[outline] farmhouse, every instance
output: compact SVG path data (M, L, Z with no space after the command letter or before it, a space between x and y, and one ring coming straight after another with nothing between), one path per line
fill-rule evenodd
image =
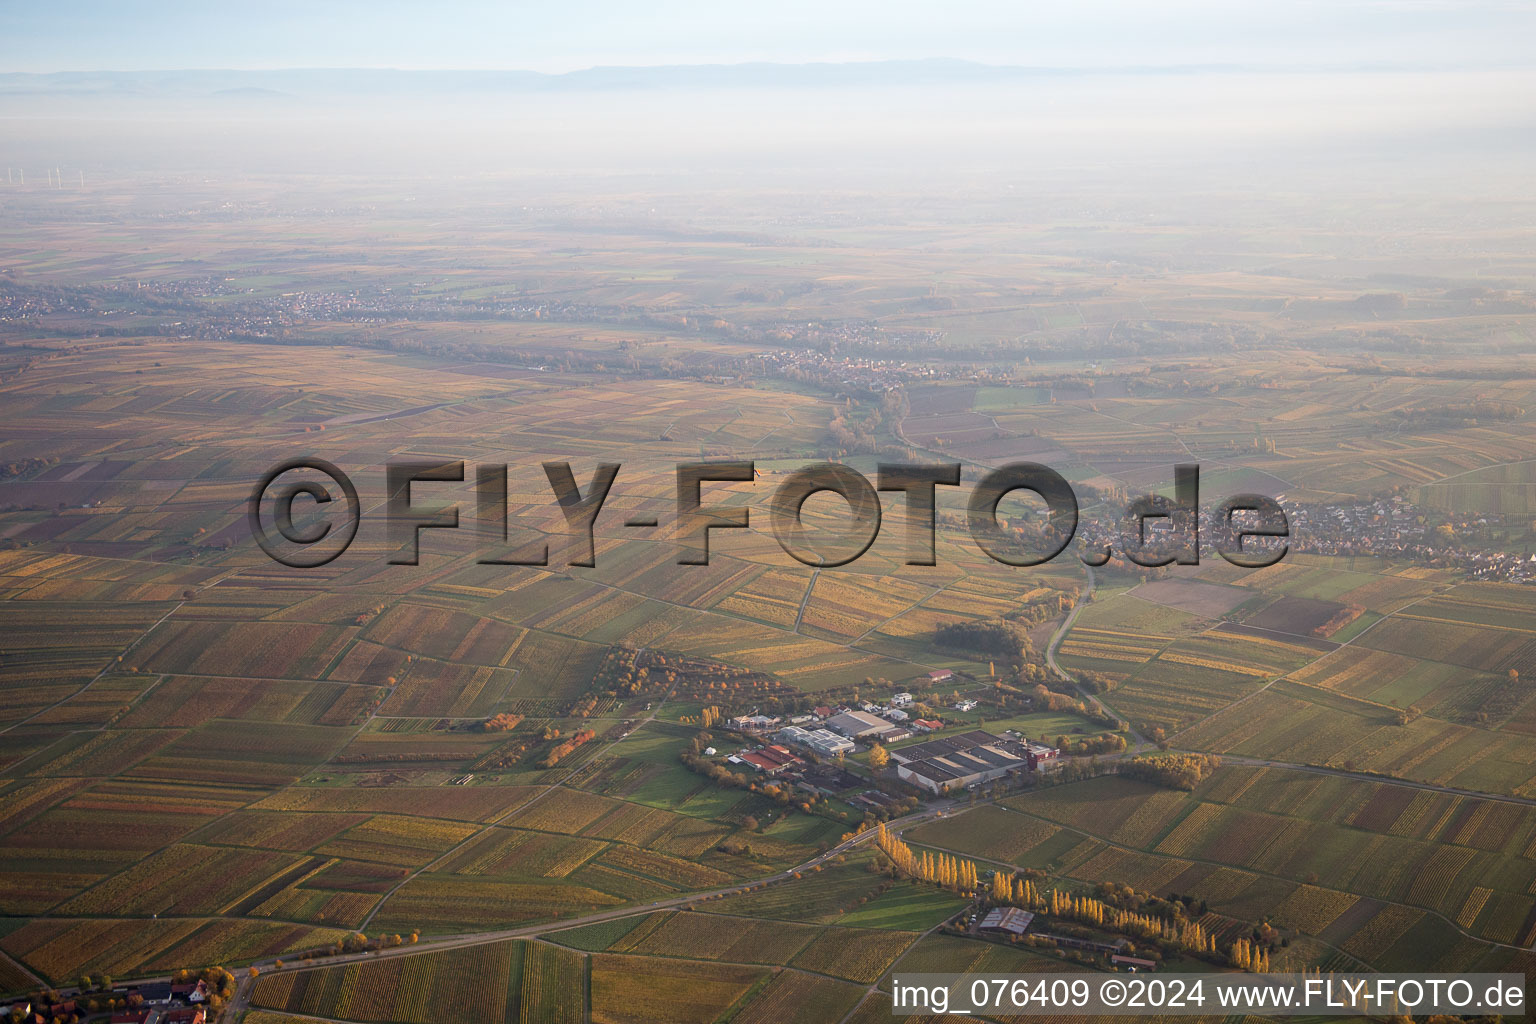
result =
M834 716L827 723L828 727L853 740L878 735L892 728L890 723L870 713L861 711L851 711Z
M933 683L941 683L949 681L953 678L954 674L952 670L946 669L939 669L928 673L929 680Z
M1034 919L1034 914L1015 907L996 907L989 911L978 926L980 930L1018 935L1022 935L1027 931Z
M127 994L130 999L136 995L146 1003L166 1002L172 998L172 986L170 982L150 982L128 987Z

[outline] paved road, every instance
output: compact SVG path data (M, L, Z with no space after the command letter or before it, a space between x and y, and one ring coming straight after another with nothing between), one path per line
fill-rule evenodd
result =
M1102 713L1117 720L1122 730L1128 733L1131 738L1132 753L1139 753L1149 742L1131 727L1130 722L1097 696L1084 689L1073 676L1061 667L1056 659L1058 648L1070 631L1084 606L1091 600L1096 581L1093 567L1085 565L1086 583L1065 620L1052 635L1046 646L1045 659L1048 667L1060 678L1072 685L1081 698Z

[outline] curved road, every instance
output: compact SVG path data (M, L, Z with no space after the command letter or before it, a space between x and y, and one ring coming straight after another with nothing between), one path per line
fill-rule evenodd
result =
M1060 666L1056 659L1058 648L1072 628L1082 609L1091 599L1095 585L1094 567L1085 565L1086 583L1066 618L1047 643L1045 658L1048 667L1060 678L1070 684L1083 700L1093 706L1101 713L1116 719L1122 729L1131 737L1132 753L1139 753L1149 742L1134 729L1128 719L1121 715L1097 696L1085 690L1074 677Z

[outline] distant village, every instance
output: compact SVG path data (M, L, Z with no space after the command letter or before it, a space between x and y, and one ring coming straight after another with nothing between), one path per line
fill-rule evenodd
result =
M1484 545L1495 532L1530 525L1525 519L1493 513L1452 515L1426 510L1398 496L1350 504L1306 503L1289 500L1283 494L1276 497L1289 522L1288 551L1339 557L1357 556L1376 557L1462 572L1471 580L1536 584L1536 551L1495 551ZM1119 520L1083 519L1076 537L1088 551L1108 546L1120 549ZM1173 520L1162 517L1145 519L1146 552L1153 555L1176 540ZM1211 507L1201 508L1202 559L1207 555L1218 527Z
M1398 496L1353 504L1306 504L1287 501L1282 494L1279 499L1289 518L1294 550L1317 554L1341 556L1369 555L1410 561L1428 566L1461 570L1473 579L1528 584L1536 582L1536 553L1495 551L1479 548L1479 541L1485 534L1527 521L1494 513L1453 515L1430 513Z
M550 303L509 296L470 299L445 296L421 284L261 295L221 277L206 276L174 281L146 281L125 287L74 287L0 283L0 322L45 330L57 319L78 333L82 319L103 324L100 333L226 340L297 340L309 337L294 329L318 323L382 326L403 321L444 319L577 322L691 333L702 330L759 347L723 364L704 368L672 367L669 373L707 372L711 379L746 380L755 374L808 382L846 394L886 394L912 385L945 380L1016 383L1006 371L978 363L936 361L921 354L938 351L939 335L932 331L892 330L870 320L798 321L766 324L702 323L683 315L585 303ZM1460 571L1473 579L1529 584L1536 581L1536 552L1495 551L1487 540L1491 532L1521 526L1523 518L1492 513L1450 514L1425 510L1398 496L1343 504L1293 502L1278 496L1291 522L1291 551L1340 556L1378 556ZM1118 524L1083 521L1078 537L1093 550L1115 542ZM619 367L595 353L572 353L567 358ZM1149 520L1149 534L1155 543L1168 521Z

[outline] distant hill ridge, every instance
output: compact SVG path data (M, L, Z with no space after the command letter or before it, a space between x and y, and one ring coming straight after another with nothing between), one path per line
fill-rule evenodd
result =
M956 59L937 59L834 63L756 63L617 67L597 67L561 73L514 70L325 69L112 71L84 71L45 73L0 73L0 95L170 97L280 95L296 96L514 92L563 92L714 87L721 88L883 87L920 84L935 85L1017 81L1031 78L1113 74L1176 74L1244 71L1243 67L1211 65L1168 67L1070 68L991 65Z

